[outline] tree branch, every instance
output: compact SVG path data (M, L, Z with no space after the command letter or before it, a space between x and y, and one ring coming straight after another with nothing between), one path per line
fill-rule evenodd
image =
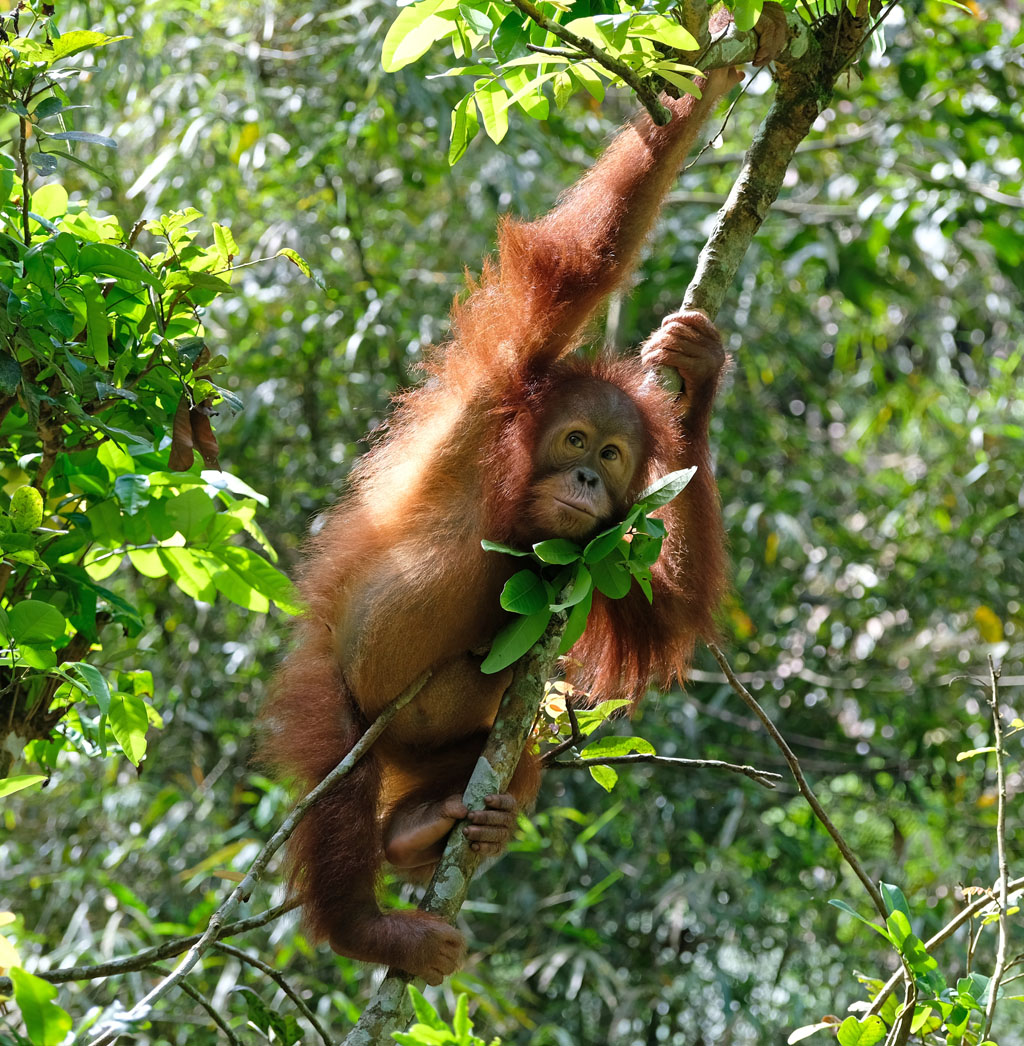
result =
M211 917L206 930L186 954L177 967L127 1012L100 1022L91 1046L108 1046L133 1025L146 1018L155 1003L183 980L210 946L218 939L225 921L243 901L247 901L273 855L292 834L306 811L345 776L370 748L394 717L418 694L430 677L431 672L427 671L385 709L340 763L294 807L255 859L246 875Z
M556 614L539 642L516 665L511 683L503 698L489 737L464 793L463 801L471 809L483 809L485 796L506 790L526 745L538 711L545 683L555 670L565 614ZM406 985L413 979L408 974L392 969L387 974L349 1035L344 1039L343 1046L367 1046L392 1042L391 1033L405 1029L413 1012ZM471 848L462 831L452 831L420 907L453 922L465 900L470 882L483 858Z
M774 789L777 781L782 780L782 775L747 765L734 764L714 759L692 759L663 756L651 753L632 753L618 756L598 757L578 757L546 763L548 769L573 769L604 765L650 764L688 770L703 769L715 769L744 775L766 788Z

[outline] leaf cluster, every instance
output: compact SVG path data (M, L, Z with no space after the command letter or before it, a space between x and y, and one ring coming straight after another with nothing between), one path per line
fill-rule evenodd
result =
M584 545L563 537L534 543L530 552L484 539L482 548L519 557L532 557L539 568L527 568L517 572L506 582L500 598L501 606L517 617L497 634L480 670L487 674L499 672L523 656L540 638L554 614L568 612L558 653L567 653L583 633L596 591L614 600L627 597L635 581L649 602L653 600L651 569L659 556L666 531L664 522L647 514L671 501L683 490L696 471L696 466L667 474L644 491L621 522L602 531Z

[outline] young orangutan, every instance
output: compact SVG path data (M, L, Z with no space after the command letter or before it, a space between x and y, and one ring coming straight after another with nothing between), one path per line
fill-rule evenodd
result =
M699 466L686 491L662 511L669 533L653 573L653 606L635 593L614 602L596 594L586 631L571 652L570 679L594 700L625 696L638 701L651 681L664 686L686 673L696 639L714 634L713 617L725 583L722 527L707 443L710 411L725 356L717 330L701 312L669 316L634 359L570 357L585 324L608 293L628 278L660 206L705 119L741 74L723 68L708 75L701 98L666 99L674 118L659 129L644 114L622 129L599 161L546 217L530 223L502 220L497 263L485 262L482 277L452 309L452 339L429 358L427 382L402 397L385 433L352 473L348 492L310 543L300 586L309 610L298 624L296 646L279 673L265 712L264 758L306 789L323 780L386 705L429 669L429 682L337 789L308 812L291 841L292 888L303 898L306 929L342 955L399 968L435 984L458 967L465 943L457 929L422 911L380 911L375 891L385 860L415 880L429 876L451 829L459 820L473 848L486 856L501 852L513 830L517 808L534 800L540 778L535 756L523 756L507 794L488 796L484 810L468 811L461 797L512 672L482 675L480 661L507 616L498 603L503 584L517 568L510 557L481 550L482 538L523 546L556 535L582 540L621 517L644 486L670 470ZM684 388L675 398L654 381L654 367L677 369Z

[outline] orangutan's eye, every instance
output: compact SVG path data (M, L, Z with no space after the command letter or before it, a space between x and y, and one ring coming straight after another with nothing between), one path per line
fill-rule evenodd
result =
M585 445L585 439L583 434L578 431L572 431L566 438L567 443L578 449L583 449Z

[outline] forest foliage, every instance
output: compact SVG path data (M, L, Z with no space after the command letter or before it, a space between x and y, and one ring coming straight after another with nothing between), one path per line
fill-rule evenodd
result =
M448 301L490 247L497 212L542 212L634 104L593 57L520 53L529 44L564 49L502 3L235 5L218 0L150 0L4 15L0 83L5 145L0 162L0 619L3 746L0 965L15 1003L0 1021L0 1043L85 1041L101 1010L138 1000L166 971L163 956L92 979L48 980L56 969L128 957L200 930L288 809L287 795L246 761L254 714L296 608L288 580L309 522L331 502L397 388L415 380L423 350L443 338ZM511 853L475 885L463 918L475 948L467 969L417 1010L421 1040L471 1042L475 1033L510 1043L782 1042L801 1026L850 1042L882 1041L898 997L880 1009L881 1027L847 1005L873 997L901 957L918 981L917 1039L979 1043L1000 933L1009 970L991 1037L1002 1046L1023 1043L1013 961L1023 951L1017 912L997 917L1000 832L1011 856L1020 849L1022 631L1024 411L1021 400L1024 213L1021 24L1013 9L928 2L887 6L873 45L843 79L793 163L779 203L754 242L719 320L735 360L713 430L734 575L722 636L734 668L794 748L822 803L885 896L889 919L862 926L871 904L792 783L771 792L712 771L622 766L599 788L583 771L554 770ZM309 948L289 914L211 951L188 981L195 995L171 994L136 1033L138 1042L297 1041L303 1034L338 1041L367 1000L371 972ZM673 194L633 294L612 304L597 340L635 345L677 301L772 91L761 72ZM620 733L642 735L661 754L787 768L708 655L687 690L652 702ZM670 6L539 4L630 69L675 81L691 73L650 44ZM256 888L246 911L258 916L282 899L276 873ZM978 912L945 941L925 943L967 903ZM988 698L996 690L1006 737L997 737ZM297 985L303 1010L259 961ZM566 727L564 707L551 699L551 728ZM742 25L761 5L736 5Z

